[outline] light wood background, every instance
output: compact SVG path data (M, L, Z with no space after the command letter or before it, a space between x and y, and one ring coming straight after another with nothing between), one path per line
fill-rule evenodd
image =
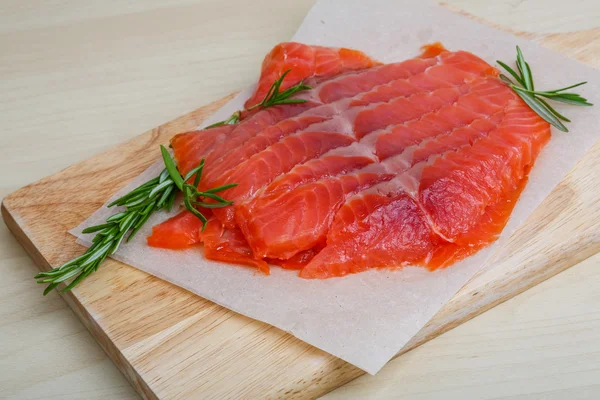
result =
M255 78L262 55L275 43L290 37L314 1L170 1L43 1L5 0L0 2L0 116L3 144L0 150L0 196L144 131L249 84ZM328 395L332 398L480 398L519 397L590 398L600 396L600 256L596 256L503 304L387 365L376 377L363 377ZM0 397L15 398L129 399L138 397L56 293L43 299L32 277L38 269L2 225L0 238ZM464 0L448 2L487 20L522 31L553 33L598 28L600 8L595 1L502 1L493 3Z

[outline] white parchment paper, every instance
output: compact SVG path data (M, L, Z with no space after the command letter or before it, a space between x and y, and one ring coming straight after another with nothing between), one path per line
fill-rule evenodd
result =
M472 276L485 265L490 256L542 201L599 137L600 117L597 108L567 107L566 113L572 120L569 134L553 130L553 137L540 156L530 176L530 181L499 241L489 248L447 269L433 272L417 267L408 267L398 271L372 271L339 279L317 281L301 279L293 272L274 267L271 276L256 274L252 269L205 260L200 247L184 251L171 251L149 248L144 240L153 225L167 219L165 214L154 215L133 241L122 246L115 258L237 312L278 327L315 346L347 361L372 374L389 361ZM417 56L421 45L439 40L450 50L469 50L492 64L498 59L512 64L515 59L515 44L521 47L534 72L537 87L552 89L585 80L590 84L576 89L595 104L599 102L595 94L600 92L600 76L599 71L544 49L533 43L478 23L433 4L390 0L320 0L309 13L292 40L310 44L356 48L383 62L394 62ZM249 88L205 121L206 125L225 118L240 107L254 88ZM81 229L100 222L115 211L103 207L72 231L84 243L89 243L90 235L80 235ZM141 175L116 196L155 176L162 168L160 161Z

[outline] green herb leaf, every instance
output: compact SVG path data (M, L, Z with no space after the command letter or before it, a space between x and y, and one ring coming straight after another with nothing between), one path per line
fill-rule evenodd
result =
M516 62L518 73L509 66L501 61L497 61L518 83L513 82L510 78L500 73L499 78L513 89L520 98L534 111L541 117L549 123L561 131L568 132L568 128L560 121L571 122L568 118L561 114L548 103L545 99L578 106L593 106L587 100L578 94L564 91L586 84L586 82L582 82L559 89L548 91L536 91L534 85L532 72L522 53L521 49L517 45L517 60Z
M228 184L214 188L206 190L204 193L215 193L219 192L238 186L237 182L232 184Z
M525 86L523 81L521 77L511 68L506 64L498 60L497 59L497 63L503 67L508 72L514 77L517 82L523 86Z
M184 181L176 166L174 161L169 152L162 144L160 147L164 163L167 170L171 178L180 191L182 188Z
M572 121L561 114L552 107L544 100L540 98L538 98L538 102L539 101L551 112L558 118L566 122L570 122Z

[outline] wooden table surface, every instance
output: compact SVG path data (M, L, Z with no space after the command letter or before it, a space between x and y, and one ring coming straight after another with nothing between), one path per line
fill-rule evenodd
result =
M262 56L277 42L290 38L315 0L289 1L273 0L245 1L173 0L88 1L64 0L1 0L0 7L0 133L4 145L0 149L0 198L24 185L59 170L191 110L250 84L256 77ZM364 376L325 396L330 399L529 398L600 398L600 255L597 255L388 364L377 376ZM0 398L31 399L137 399L136 393L57 294L41 297L41 289L32 278L38 269L2 223L0 235ZM474 0L454 0L446 2L492 22L523 31L545 34L599 28L600 8L595 0L504 0L491 3Z

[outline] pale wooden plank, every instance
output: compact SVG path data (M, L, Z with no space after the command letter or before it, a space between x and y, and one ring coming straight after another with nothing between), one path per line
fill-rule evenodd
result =
M7 90L3 91L3 93L17 93L18 85L14 85L10 82L17 82L22 88L26 78L31 84L32 89L28 88L28 91L23 91L24 94L16 97L10 98L4 98L3 101L4 109L8 112L3 114L11 122L10 126L13 126L17 128L21 128L27 126L25 122L18 122L21 121L27 121L27 117L31 115L30 109L22 106L30 99L32 95L34 97L42 92L36 92L36 87L39 88L38 83L42 80L30 80L35 70L33 68L27 67L20 70L24 74L15 76L7 76L6 80L2 80L3 84L7 82L9 86L5 87ZM134 124L146 121L152 121L153 118L156 119L155 124L163 120L168 119L168 115L162 117L156 113L156 109L160 108L162 111L160 112L173 112L168 110L169 104L163 107L157 107L151 111L150 110L142 111L141 113L137 112L138 110L129 109L121 110L122 114L128 118L123 120L113 121L116 126L127 126L127 124ZM69 142L70 146L66 146L62 143L60 141L56 141L57 145L54 150L59 150L66 156L62 163L63 166L67 165L79 156L81 160L85 157L79 153L73 153L71 149L79 149L83 147L85 150L85 146L89 146L89 141L90 137L86 137L86 143L83 142L79 143L70 143ZM73 137L72 132L78 129L83 125L88 131L90 127L86 126L91 122L89 116L85 116L81 120L83 123L78 126L76 125L68 126L68 120L75 120L72 115L64 113L64 118L61 114L61 119L59 120L59 128L54 128L59 131L63 131L64 133L62 137L64 141L64 139ZM23 153L18 157L14 160L18 160L19 158L27 160L27 156L25 152L30 148L29 144L31 140L28 141L27 139L36 139L40 137L39 134L35 133L42 131L42 128L45 128L49 122L53 121L46 116L52 114L47 112L45 116L44 113L40 113L40 115L36 115L34 121L40 121L38 127L41 128L35 131L37 132L32 132L32 136L24 138L23 143L25 143L29 146L23 146ZM121 129L116 130L109 126L104 125L104 126L100 128L105 130L100 132L100 134L93 140L97 140L97 143L101 143L105 142L108 138L101 136L105 134L111 134L115 136L109 137L107 141L111 141L115 142L119 140L117 135L119 135L126 130L121 131ZM28 47L34 42L36 36L25 36L25 41L21 43L23 49L24 55L26 51L33 52L37 49ZM40 60L43 65L37 65L36 68L41 68L38 70L43 70L45 60L52 60L53 54L48 53L43 58L29 60L25 59L25 61L32 61L36 62L29 65L39 64ZM140 86L130 87L121 85L119 88L109 88L113 90L117 90L130 91L129 89L134 89L133 92L136 93L143 93L144 90L150 90ZM45 158L42 154L41 160L39 166L44 167L49 164L54 165L60 165L61 161L60 160ZM14 186L4 186L7 187L11 187L16 188L16 183L22 181L23 176L27 179L27 175L16 175L11 174L10 176L11 182L16 182L8 184ZM71 97L75 99L83 95L83 92L76 92L78 93L69 92L70 88L67 87L63 95L65 100ZM155 12L151 18L147 19L143 18L130 20L135 24L145 23L143 21L148 21L159 17L164 14L160 12ZM583 52L587 51L586 49L595 47L597 49L597 41L588 40L584 45ZM175 53L186 46L182 46L181 48L177 48L172 54L167 51L162 51L161 56L166 58L175 56L179 53ZM90 98L97 97L105 95L103 91L95 92L93 86L91 93L88 89L88 94ZM118 102L115 109L111 111L110 109L105 107L104 109L111 112L109 113L113 116L118 107L130 107L124 102ZM92 126L94 126L106 124L106 122L99 118L93 117L96 118L92 123ZM83 75L74 83L73 88L77 85L81 86L81 82L87 77ZM576 45L581 45L581 43L574 42L568 43L568 47L571 49L577 48ZM140 115L143 114L144 120L140 119L136 120L131 120L132 115ZM52 34L54 32L51 30L43 30L39 32L38 31L38 35L44 35L48 33ZM124 53L119 56L136 58L136 54L134 53L130 55L125 53ZM69 108L73 107L74 108L78 106L78 104L74 102L75 103L64 103ZM178 9L177 13L190 11L184 7ZM55 67L59 73L60 72L60 68L67 64L62 65L58 64L55 64ZM85 24L81 24L77 25L77 29L85 29ZM529 26L534 26L538 21L534 20L529 22ZM137 98L132 99L137 102L139 108L139 104L142 99L141 97ZM175 87L173 90L173 94L178 90L182 90L182 87ZM94 106L91 104L82 104L81 108ZM59 42L64 40L64 37L58 36L55 39L59 41ZM166 98L162 101L172 104L173 102L168 99L170 98ZM140 67L136 66L135 68L131 68L131 73L137 72L136 69ZM39 19L41 22L44 18L44 14L40 13ZM115 41L119 39L115 37L109 45L114 45ZM8 158L9 154L7 153L2 153L3 158ZM33 285L33 289L29 289L36 293L38 288ZM245 61L240 63L245 65L242 66L245 71L247 69ZM24 174L30 170L26 168L21 168ZM87 65L78 65L77 68L87 68ZM164 65L165 70L173 68L169 65ZM26 167L28 165L25 161L21 161L23 167ZM134 132L140 128L136 128L134 129L128 129L129 132ZM260 59L260 53L256 51L255 56ZM209 66L213 69L219 69L214 65ZM97 70L99 71L95 71L96 75L100 74L101 70ZM223 20L219 22L222 24L228 22ZM154 89L149 88L156 91L159 86L155 86ZM199 95L204 96L206 92L204 91ZM506 18L510 19L510 15L506 14ZM12 181L12 179L17 178L17 177L21 179ZM250 43L241 43L241 45L247 45ZM54 89L60 89L65 86L61 86ZM72 48L67 50L70 51L74 50L76 48ZM586 53L589 54L598 54L597 50L595 53ZM259 18L258 14L252 18ZM14 152L14 148L8 148L13 152ZM6 40L8 40L7 36L2 37ZM270 44L264 43L263 46L267 46ZM146 48L150 51L150 45ZM91 62L96 61L92 57ZM583 55L581 50L578 54ZM31 160L38 159L29 157ZM210 12L216 11L213 8ZM14 50L14 47L13 47L8 50ZM247 31L243 33L247 36ZM15 61L20 61L18 57ZM44 89L48 90L48 87L40 89ZM44 106L46 107L50 104L48 103ZM231 70L227 71L229 75ZM198 32L194 32L195 36ZM239 64L236 60L235 64ZM103 85L106 83L102 82L101 84ZM10 100L11 104L7 104ZM175 114L171 114L171 118ZM152 65L156 68L155 64ZM91 15L93 18L93 12ZM43 21L41 25L44 25ZM164 30L168 30L168 26L167 28ZM52 64L50 61L50 67ZM51 108L49 111L53 111ZM150 124L145 126L151 126ZM5 27L4 23L2 26ZM179 113L184 110L182 109ZM58 138L61 139L60 135ZM548 7L549 9L553 7ZM38 76L33 76L36 78ZM25 96L30 96L29 98ZM300 12L297 13L300 15ZM250 79L250 76L247 77ZM17 100L16 102L13 100Z

